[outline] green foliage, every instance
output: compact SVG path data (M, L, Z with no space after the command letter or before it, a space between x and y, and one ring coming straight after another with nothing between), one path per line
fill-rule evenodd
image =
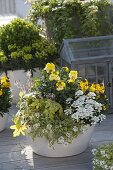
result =
M93 163L94 167L92 168L95 170L112 170L113 166L113 144L107 144L105 145L101 145L98 149L94 149L93 152L94 156Z
M40 98L38 93L37 92L33 92L25 95L24 95L21 101L21 107L20 109L14 118L13 122L14 121L16 125L26 124L26 126L30 127L30 131L29 135L31 135L33 139L37 137L43 137L47 138L50 144L50 146L53 145L55 141L60 142L59 138L62 136L65 138L63 139L69 143L71 143L74 137L75 138L80 132L80 123L77 123L68 116L64 115L62 106L60 104L53 100L47 99L48 98L42 99ZM74 131L73 128L76 124L77 128L77 131ZM68 135L69 133L69 137Z
M81 19L82 27L81 25L83 35L88 36L98 36L100 34L99 25L97 14L98 10L98 6L93 2L89 2L91 3L86 3L83 7L83 13L81 17Z
M98 1L93 1L89 3L85 3L83 7L83 14L81 16L81 23L82 34L85 36L94 36L107 35L112 34L113 28L113 23L112 19L113 11L113 6L108 0L102 1L104 0L100 0ZM107 24L107 28L106 26Z
M0 59L1 69L6 71L9 69L13 70L16 69L23 69L28 70L37 67L43 67L44 63L48 62L46 61L54 60L55 58L56 50L54 44L55 43L50 42L44 38L40 36L40 33L38 27L29 22L27 22L22 19L19 18L14 20L10 23L1 27L0 30Z
M41 0L37 0L36 2L32 4L32 9L30 13L29 18L33 23L37 24L37 23L40 19L41 18L45 21L46 31L48 38L53 39L57 45L59 47L64 37L65 38L74 38L78 37L95 36L105 35L112 34L113 30L113 22L112 18L113 12L113 6L111 2L107 0L91 1L92 2L83 3L78 0L47 0L43 1ZM42 27L41 30L43 30Z
M81 9L80 3L76 0L71 2L71 1L66 2L68 3L63 3L63 0L61 1L56 0L42 1L40 0L36 2L38 3L33 4L32 9L30 15L30 19L33 23L37 23L37 20L41 19L39 18L45 19L45 21L47 28L46 32L49 39L53 38L57 44L58 46L61 43L63 38L72 38L76 35L79 34L80 31L79 26L80 25L79 20L76 16L80 15Z

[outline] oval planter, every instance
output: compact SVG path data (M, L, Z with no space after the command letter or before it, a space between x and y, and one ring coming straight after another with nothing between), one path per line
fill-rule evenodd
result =
M4 113L3 118L0 114L0 133L2 131L6 128L8 116L9 115L5 114Z
M88 146L90 140L93 132L94 130L94 126L90 126L92 127L89 127L87 131L86 131L82 134L80 134L77 138L73 140L71 144L69 144L66 146L65 146L62 144L55 143L53 147L54 147L54 150L51 146L50 148L49 145L48 140L47 140L44 138L38 137L33 141L31 137L27 137L28 142L30 145L34 153L44 156L49 157L64 157L76 155L81 153L85 151Z

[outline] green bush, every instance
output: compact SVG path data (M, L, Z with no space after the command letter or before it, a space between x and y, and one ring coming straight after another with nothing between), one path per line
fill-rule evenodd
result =
M33 23L27 22L22 19L19 18L14 20L10 23L1 27L0 30L0 68L5 71L10 70L24 69L27 70L32 69L36 67L43 67L43 65L47 62L55 59L56 49L55 50L55 46L51 41L51 43L40 35L39 28L34 25Z
M97 1L92 1L84 4L82 10L83 8L83 14L81 16L81 27L82 35L85 36L95 36L108 35L113 33L113 22L112 18L113 14L113 4L108 0L101 0Z
M96 0L84 3L83 3L78 0L43 0L45 1L40 0L36 0L36 2L32 4L32 9L29 15L29 19L34 23L36 24L39 19L41 18L45 20L45 25L47 29L46 32L48 38L52 38L56 43L59 47L61 43L64 38L74 38L81 37L96 36L112 34L113 32L113 17L112 19L113 13L113 7L112 3L108 0L100 0L98 1Z

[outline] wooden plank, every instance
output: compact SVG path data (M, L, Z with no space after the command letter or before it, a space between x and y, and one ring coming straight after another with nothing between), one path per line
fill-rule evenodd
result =
M113 142L113 131L98 131L97 133L96 131L92 137L91 142L100 141L107 141L107 140L111 141L112 140Z
M90 164L78 165L74 164L76 165L71 165L61 166L49 168L45 168L42 170L92 170L92 168ZM36 170L40 170L40 168L38 169L39 168L34 166L34 169Z
M26 160L22 161L11 162L5 163L0 163L0 170L33 170L34 168L31 162L32 161L24 161Z
M3 144L2 148L0 145L0 154L5 153L9 153L17 151L21 151L22 147L21 149L21 146L16 144L17 145L6 145L4 146Z

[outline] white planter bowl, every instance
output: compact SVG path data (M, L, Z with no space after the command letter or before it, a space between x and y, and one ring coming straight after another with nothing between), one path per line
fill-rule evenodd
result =
M4 114L3 118L0 114L0 132L4 130L6 128L8 116L7 114Z
M7 74L10 80L11 84L11 88L13 99L13 103L17 104L16 103L18 102L19 98L19 91L20 91L18 87L16 86L15 81L21 82L19 83L23 86L25 86L27 82L27 78L26 74L28 74L23 70L16 70L14 71L8 71L8 74ZM40 72L38 68L35 69L36 71L37 72L33 72L34 78L35 76L38 77L39 76L39 72ZM4 75L3 73L2 75Z
M27 79L26 74L24 70L16 70L14 71L8 71L8 76L10 80L11 85L11 89L13 98L13 103L17 103L19 99L19 90L15 84L15 81L19 81L21 84L25 86Z
M91 126L87 131L82 134L80 134L77 138L72 141L72 143L66 146L62 145L64 144L59 144L55 143L54 145L54 149L51 147L49 147L48 139L47 141L45 138L41 138L39 137L37 138L33 141L31 137L27 137L28 142L30 145L34 153L44 156L49 157L64 157L76 155L81 153L85 151L88 146L90 140L93 132L94 130L94 126Z

